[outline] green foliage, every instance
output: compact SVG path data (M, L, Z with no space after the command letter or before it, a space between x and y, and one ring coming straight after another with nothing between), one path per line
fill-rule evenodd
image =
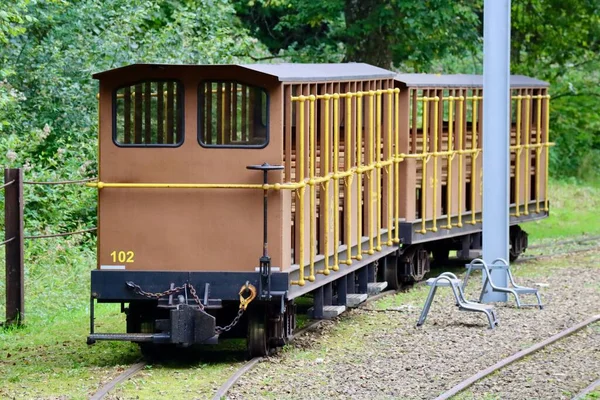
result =
M91 79L91 73L136 62L181 63L230 63L248 61L247 54L261 56L267 54L265 48L247 33L238 21L233 8L226 0L149 1L139 0L21 0L0 11L0 151L0 165L7 167L24 167L26 180L45 180L78 179L96 176L97 110L97 83ZM90 189L68 186L37 186L26 188L26 231L37 233L51 227L54 232L95 225L95 193Z
M322 1L300 0L234 0L237 12L251 32L268 46L269 50L281 57L296 61L355 61L366 62L386 68L401 64L418 71L425 71L434 60L446 54L459 54L480 44L478 33L480 1L453 1L435 0L424 2L369 0L365 1L347 0Z
M556 145L551 151L551 166L553 175L559 177L572 176L581 180L594 181L600 177L600 116L597 112L600 106L600 7L597 1L581 0L564 1L558 0L513 0L512 5L512 38L511 42L512 68L513 73L521 73L549 81L551 85L551 136Z

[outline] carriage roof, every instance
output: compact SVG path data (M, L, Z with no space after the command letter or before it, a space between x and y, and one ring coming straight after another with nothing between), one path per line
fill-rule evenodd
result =
M401 73L396 75L395 80L404 84L409 87L483 87L483 75L459 74L453 74L447 75L435 74ZM546 88L550 85L548 83L537 79L521 75L512 75L510 78L510 87L515 88L527 87L530 88Z
M203 69L226 68L238 68L244 71L251 71L270 76L281 82L317 82L363 80L376 79L389 79L394 78L395 73L381 68L362 63L313 64L280 63L282 64L275 64L199 65L134 64L97 73L92 76L97 79L116 75L138 69L160 69L169 68L197 70L198 68Z

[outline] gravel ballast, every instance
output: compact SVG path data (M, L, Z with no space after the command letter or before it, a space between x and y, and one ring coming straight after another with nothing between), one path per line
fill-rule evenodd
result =
M429 287L418 286L405 293L387 297L362 309L353 310L334 321L325 321L317 330L297 339L277 355L262 362L240 379L227 395L231 399L263 398L308 399L366 399L432 399L468 377L508 356L547 338L600 312L600 251L596 250L571 256L521 264L513 268L518 284L539 287L545 307L542 311L535 308L516 309L513 297L506 303L497 304L500 326L491 331L483 314L457 311L450 291L445 288L439 289L425 325L419 329L415 326ZM489 377L460 394L457 398L568 399L598 378L600 367L598 323L563 342L556 344L546 352L541 352ZM477 298L482 279L477 275L470 281L467 293ZM525 297L525 303L533 302L535 297ZM539 362L527 362L538 358Z

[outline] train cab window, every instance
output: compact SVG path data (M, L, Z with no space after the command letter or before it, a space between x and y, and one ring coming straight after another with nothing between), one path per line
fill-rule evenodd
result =
M115 91L113 99L113 140L118 146L127 147L172 147L179 146L183 141L183 85L175 81L144 81L120 88Z
M200 145L205 147L256 148L264 148L269 142L268 125L268 113L269 101L267 92L260 88L231 81L205 81L199 85L199 121L198 126L199 132L198 137Z

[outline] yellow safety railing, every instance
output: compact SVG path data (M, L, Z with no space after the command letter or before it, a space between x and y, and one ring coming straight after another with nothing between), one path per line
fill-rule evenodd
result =
M367 205L368 233L368 249L363 252L369 254L382 250L383 244L392 246L394 233L399 243L398 225L399 215L399 203L393 208L393 194L398 190L393 184L399 181L397 174L394 180L390 166L396 163L396 171L402 158L393 139L399 137L399 123L393 124L393 94L398 102L399 89L386 89L332 94L292 96L291 101L297 104L298 126L297 181L280 184L258 185L262 188L295 190L297 194L296 211L299 215L297 228L299 235L296 261L299 269L299 279L291 283L301 285L315 280L315 274L329 274L331 270L338 271L340 264L352 265L353 260L362 260L362 231L364 226L362 205L364 176L366 180L364 191L364 200ZM317 185L321 185L323 193L319 207L323 214L324 266L322 270L315 271L317 240L316 229L317 207L315 202ZM317 156L315 104L321 100L324 104L324 125L322 139L323 151ZM386 172L388 240L382 244L382 171ZM308 244L305 237L304 217L305 207L303 190L308 185L310 195ZM307 118L306 105L308 101L309 177L304 179L305 156L304 139L306 132L305 122ZM345 99L344 145L342 154L340 149L340 99ZM329 266L330 231L329 220L329 207L334 206L333 225L333 266ZM333 118L333 172L330 173L329 122ZM344 221L340 221L338 208L340 184L344 185ZM341 223L344 227L346 252L345 259L340 260L339 247ZM387 129L382 131L382 115L384 95L388 102ZM357 210L353 209L353 182L356 183ZM352 256L353 242L353 232L356 232L357 249L356 255ZM363 117L364 107L368 107L368 120L363 131ZM309 248L308 266L303 260L307 244ZM353 150L353 118L356 114L355 126L355 146ZM367 147L363 162L363 139L365 135ZM321 174L317 174L316 161L321 163ZM340 158L343 153L345 167L340 168ZM333 117L328 113L333 99ZM333 199L328 195L333 182ZM352 215L356 215L356 224L354 227ZM387 150L382 148L382 143L387 143ZM369 104L363 107L363 99ZM399 110L396 104L396 115Z
M555 144L549 141L549 121L550 95L517 95L510 98L516 102L517 111L516 116L516 136L515 145L510 146L510 150L515 153L515 211L512 216L529 215L530 211L528 204L531 197L531 183L529 177L531 151L535 149L535 188L535 213L545 212L549 211L548 202L549 148ZM531 144L532 124L531 106L533 100L537 100L535 120L535 144ZM521 183L522 167L521 162L523 151L525 155L523 163L525 170L523 212L521 212ZM541 187L544 191L544 207L540 209ZM542 123L545 118L545 141L542 141ZM544 169L542 172L541 159L543 151L545 159ZM525 116L523 119L523 100L525 100ZM544 101L546 106L544 116L542 112ZM544 179L541 183L540 174L544 175ZM523 121L525 124L524 133L522 129ZM520 139L525 133L523 141Z
M452 223L452 199L453 195L452 176L452 169L451 162L458 155L458 181L463 183L463 164L465 155L472 157L471 174L473 182L476 172L476 160L482 150L477 145L477 133L475 125L477 121L477 102L481 100L482 96L448 96L441 99L449 104L448 116L449 120L448 148L445 152L441 150L439 119L439 107L440 98L436 96L421 96L416 99L423 103L422 114L422 148L420 153L406 154L399 154L400 159L414 158L422 160L421 192L421 228L415 231L424 235L427 231L438 232L437 193L439 180L438 159L444 157L448 160L447 167L448 176L446 205L447 211L446 224L439 227L447 230L453 227L462 227L462 213L459 209L456 225ZM463 107L466 100L473 100L473 132L470 149L464 149L466 142L464 127L464 114ZM427 227L428 216L427 209L428 200L427 179L427 164L431 159L433 163L433 170L431 179L432 195L432 206L431 227ZM454 103L459 102L459 115L458 150L452 145L454 134ZM433 143L428 143L429 116L428 105L431 101L434 105L434 115L432 139ZM458 184L458 203L462 205L463 197L463 184ZM473 183L469 195L471 199L471 204L474 205L476 191ZM474 224L481 221L475 218L475 206L472 207L470 224ZM428 144L433 148L428 150Z

